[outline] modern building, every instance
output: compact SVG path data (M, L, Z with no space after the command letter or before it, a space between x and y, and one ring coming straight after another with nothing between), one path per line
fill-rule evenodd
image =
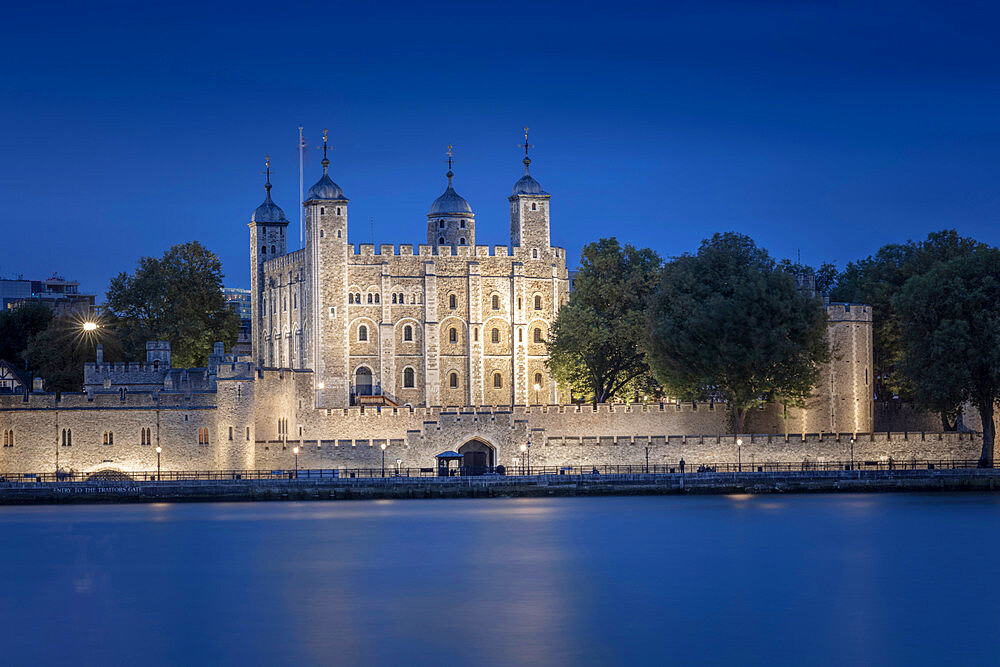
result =
M87 315L91 314L95 308L96 294L79 292L79 282L67 280L60 276L54 275L44 280L0 279L0 303L4 309L15 307L19 304L31 301L45 303L51 307L57 316L72 314Z

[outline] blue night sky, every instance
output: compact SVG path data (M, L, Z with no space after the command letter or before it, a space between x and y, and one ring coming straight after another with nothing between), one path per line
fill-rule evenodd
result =
M81 3L70 9L35 3L7 4L0 32L5 55L0 75L0 164L5 216L0 276L42 278L56 271L103 295L109 277L178 242L198 239L221 256L228 286L249 286L247 221L263 196L263 156L273 156L274 198L293 222L290 236L297 247L297 126L304 125L308 144L306 188L318 178L321 128L330 129L332 176L350 198L350 238L368 243L373 217L376 243L424 243L427 208L445 187L443 157L448 143L456 147L455 186L476 211L478 243L508 244L507 194L521 172L521 127L531 126L533 174L552 195L553 243L568 248L573 265L583 244L609 234L669 256L692 250L713 232L733 230L749 234L776 256L843 265L882 246L948 227L998 245L1000 124L998 12L990 3L743 3L377 3L328 1L321 4Z

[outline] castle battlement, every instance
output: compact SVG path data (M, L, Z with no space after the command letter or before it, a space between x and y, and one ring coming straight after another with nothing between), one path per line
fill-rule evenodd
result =
M850 321L872 323L872 307L864 304L840 303L831 303L826 306L828 316L831 322L841 322Z

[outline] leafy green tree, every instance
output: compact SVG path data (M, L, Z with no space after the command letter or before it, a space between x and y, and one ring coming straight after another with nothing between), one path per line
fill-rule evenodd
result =
M226 306L222 292L223 275L220 258L195 241L173 246L160 258L145 257L140 259L134 274L122 273L112 279L107 294L107 311L123 345L126 358L143 359L146 340L166 340L171 343L172 365L179 367L205 366L214 341L223 341L228 347L235 343L239 327L239 316Z
M24 354L31 337L46 329L53 317L52 309L48 305L38 302L25 302L12 309L0 311L0 358L18 367L24 360Z
M749 409L776 399L787 405L803 405L818 380L820 365L830 357L826 337L827 318L822 299L797 291L793 275L779 268L765 250L759 249L749 237L734 233L718 234L703 242L696 255L684 255L668 263L649 309L648 361L665 392L678 398L726 400L731 410L734 432L742 432Z
M817 294L826 295L830 293L837 281L839 275L835 263L825 262L816 268L786 259L782 259L777 266L783 271L792 275L797 276L803 274L811 274L815 281L815 287Z
M980 465L992 466L995 433L994 407L1000 392L1000 250L982 246L968 254L938 264L925 273L912 276L892 302L899 316L901 344L904 352L899 365L910 380L913 394L919 404L930 406L970 402L977 407L982 419L983 442Z
M548 342L549 359L547 363L555 379L575 393L589 397L595 405L622 393L629 386L643 386L639 378L650 373L641 347L645 325L644 311L646 299L655 288L662 261L654 251L620 244L615 237L589 244L583 249L580 268L575 277L573 291L567 304L560 309Z
M905 373L899 372L904 353L902 334L901 317L894 305L894 300L911 277L927 273L935 266L956 257L966 257L984 245L972 239L960 237L954 229L930 233L925 241L885 245L873 256L848 264L830 295L832 300L865 303L873 307L873 339L874 391L876 400L887 401L897 396L913 400L911 384ZM939 404L934 408L941 416L945 430L953 430L960 406L956 403L951 405Z

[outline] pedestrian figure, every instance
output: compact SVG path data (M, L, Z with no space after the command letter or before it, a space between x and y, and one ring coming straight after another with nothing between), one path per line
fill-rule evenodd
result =
M685 462L683 458L681 458L679 462L679 464L680 472L683 474L685 470Z

